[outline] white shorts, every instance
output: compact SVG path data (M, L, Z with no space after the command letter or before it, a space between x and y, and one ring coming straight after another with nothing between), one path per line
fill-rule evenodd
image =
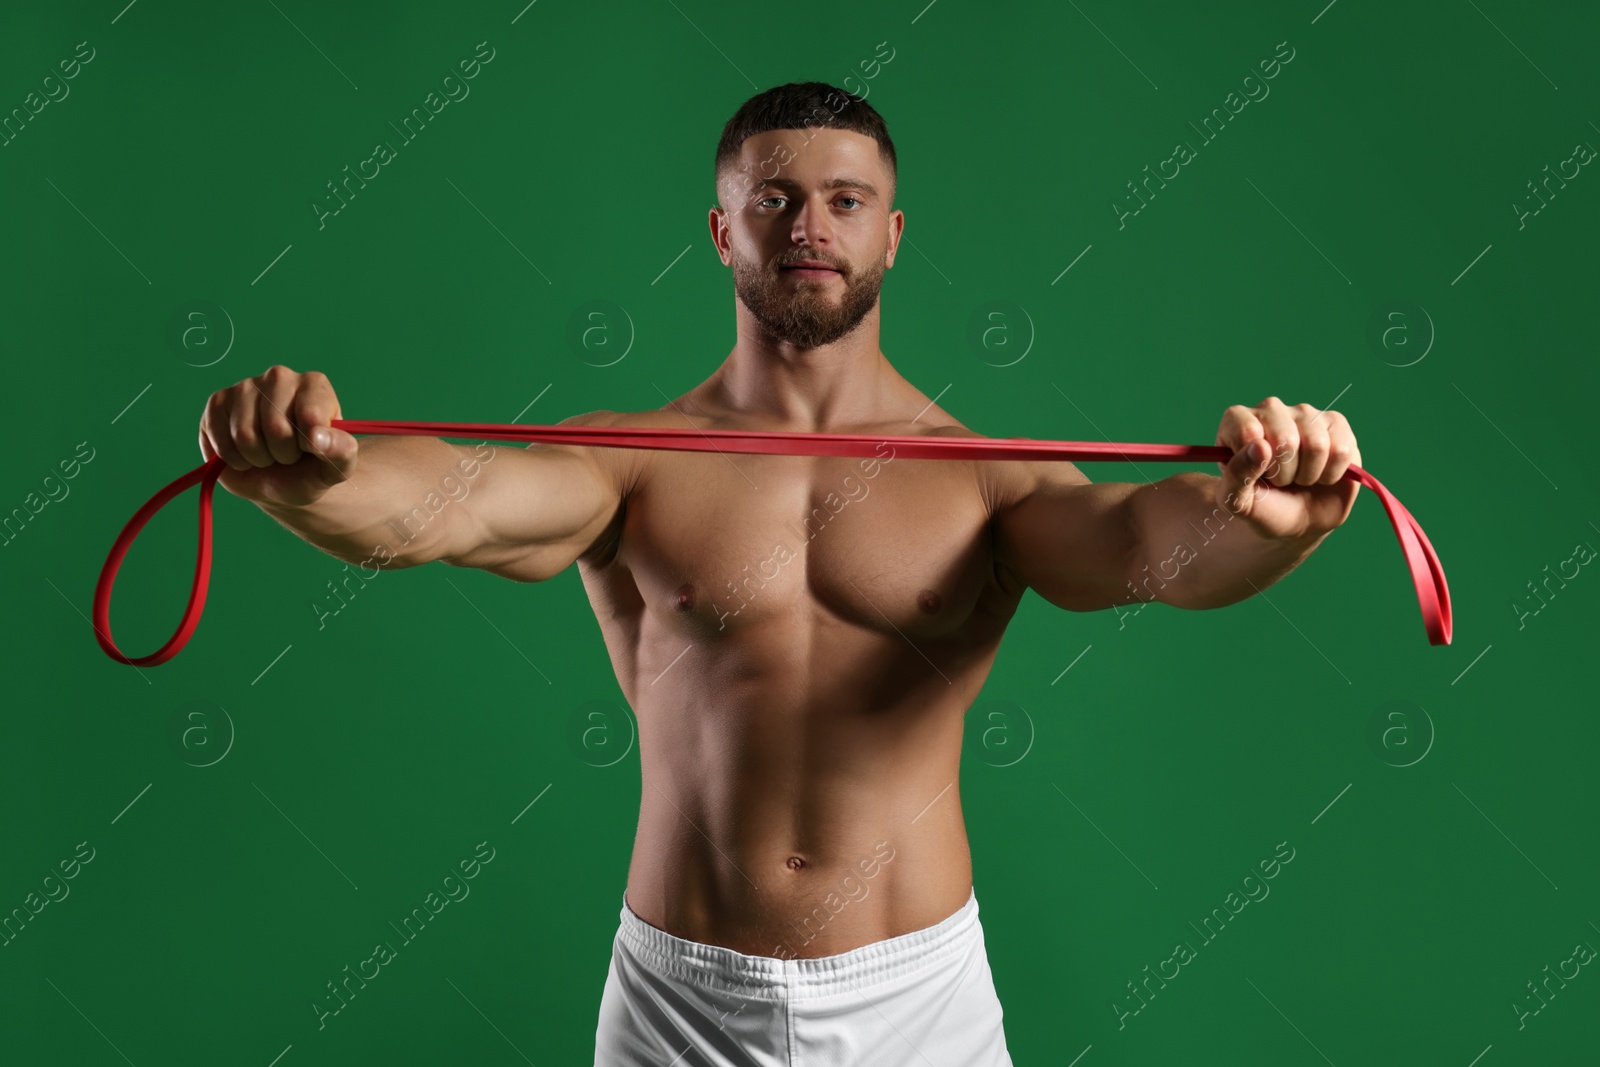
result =
M751 955L674 936L641 920L624 899L597 1021L595 1067L841 1067L1012 1067L973 892L960 910L933 926L829 956L794 959Z

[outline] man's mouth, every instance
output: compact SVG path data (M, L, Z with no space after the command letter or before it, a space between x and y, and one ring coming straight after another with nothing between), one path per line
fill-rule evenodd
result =
M796 272L803 276L822 277L828 274L837 274L841 273L838 269L829 264L814 260L802 260L780 265L780 270Z

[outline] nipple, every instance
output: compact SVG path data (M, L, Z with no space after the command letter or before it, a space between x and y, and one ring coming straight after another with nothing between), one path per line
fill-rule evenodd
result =
M692 609L696 602L696 593L692 583L685 583L678 588L674 595L674 606L676 610L683 611Z
M927 614L936 614L942 605L942 599L936 591L926 588L918 593L917 603L920 610Z

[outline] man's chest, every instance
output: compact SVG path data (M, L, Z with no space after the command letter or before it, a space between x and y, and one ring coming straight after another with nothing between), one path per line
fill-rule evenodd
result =
M611 581L631 581L646 613L694 640L821 612L853 625L918 640L951 636L969 620L985 593L994 593L988 514L971 465L957 462L896 459L887 444L872 458L762 456L704 453L657 455L629 499Z

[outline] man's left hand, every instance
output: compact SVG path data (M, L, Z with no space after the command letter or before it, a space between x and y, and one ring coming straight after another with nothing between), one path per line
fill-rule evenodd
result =
M1361 486L1343 476L1351 465L1361 466L1356 440L1346 419L1335 410L1320 411L1307 404L1288 405L1271 395L1254 408L1236 404L1225 410L1215 443L1233 449L1233 459L1223 464L1215 501L1245 521L1264 537L1292 539L1321 536L1344 523Z

